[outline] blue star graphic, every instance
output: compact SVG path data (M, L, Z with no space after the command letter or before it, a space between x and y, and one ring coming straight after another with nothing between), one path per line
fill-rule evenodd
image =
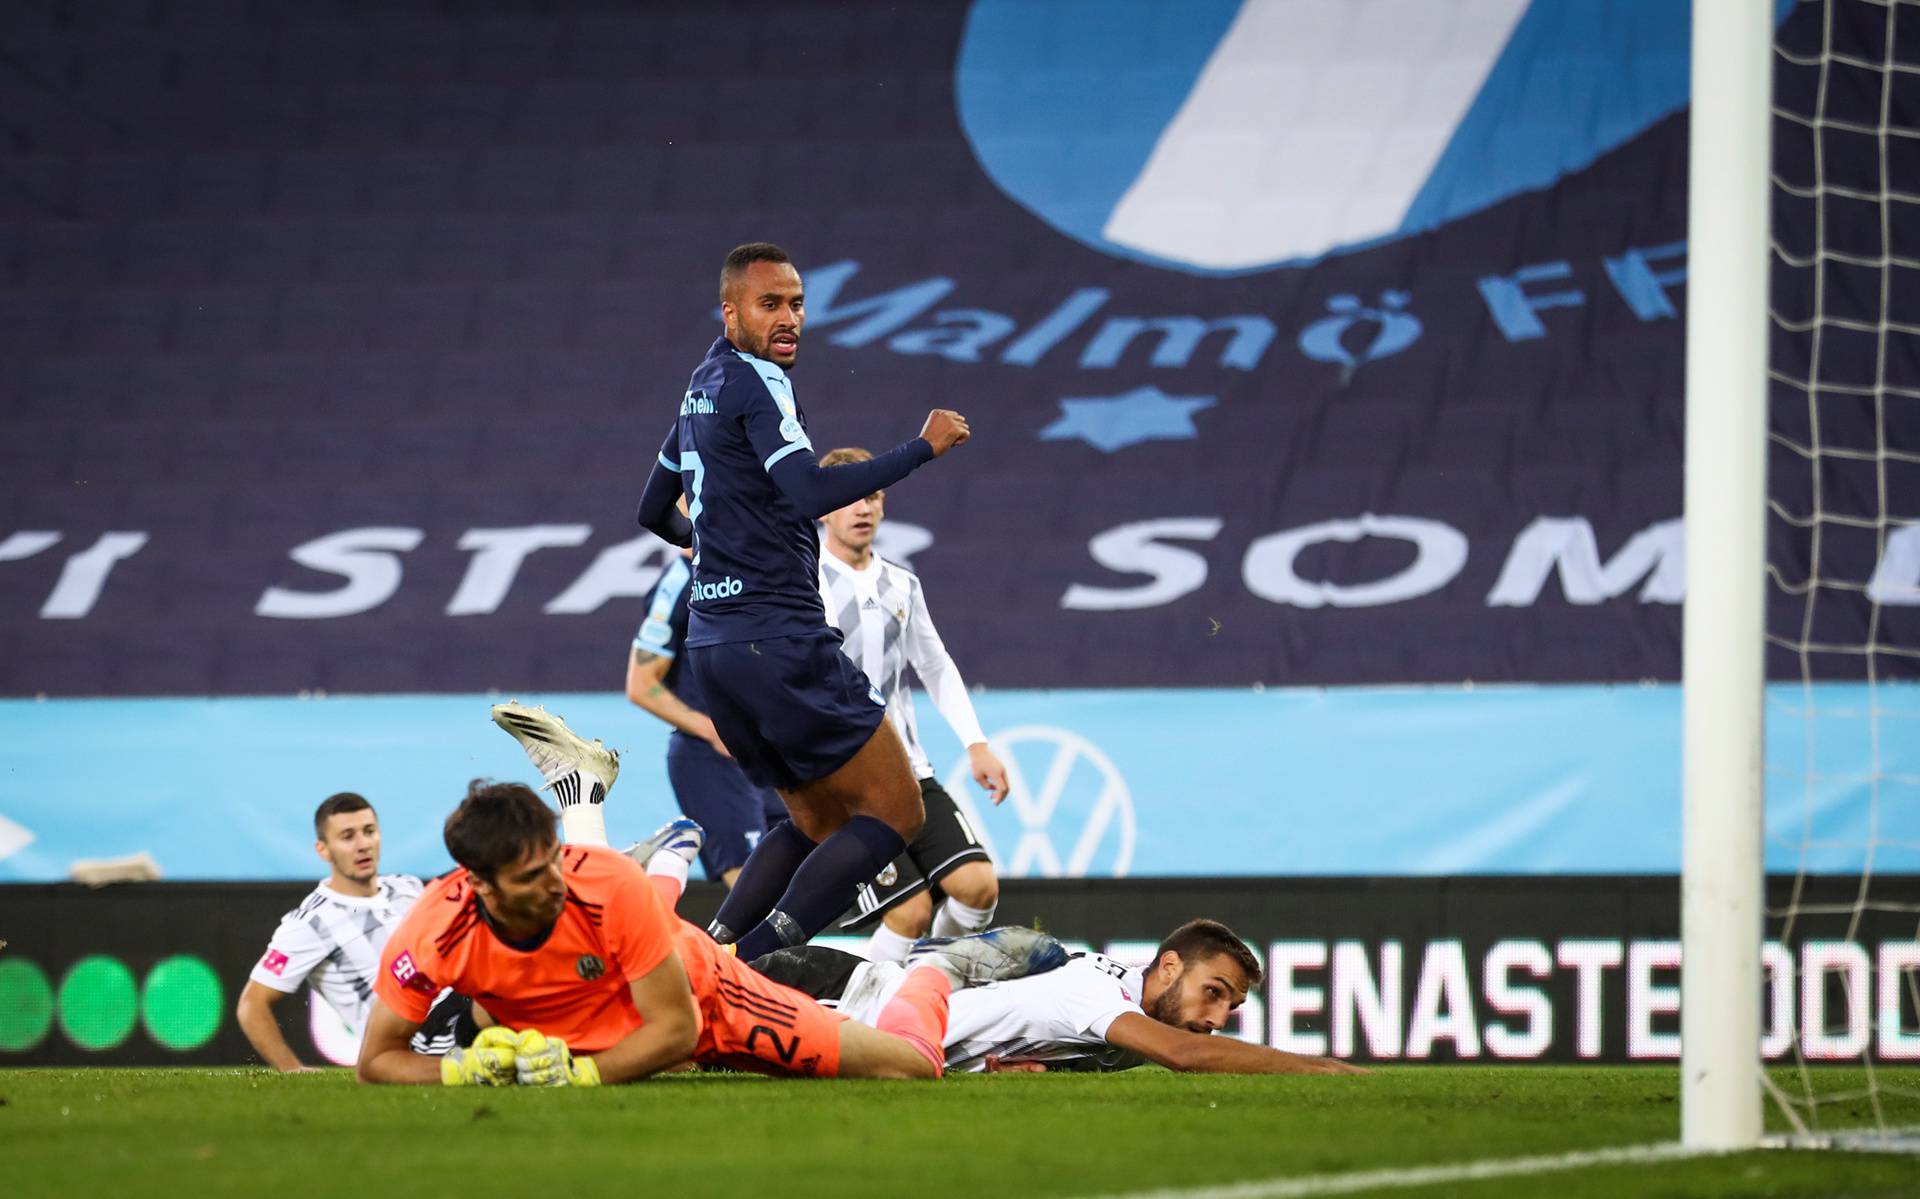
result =
M1217 403L1215 397L1172 397L1149 384L1113 397L1076 397L1059 399L1062 415L1039 432L1039 440L1081 439L1105 453L1146 441L1162 439L1194 439L1198 435L1191 416Z

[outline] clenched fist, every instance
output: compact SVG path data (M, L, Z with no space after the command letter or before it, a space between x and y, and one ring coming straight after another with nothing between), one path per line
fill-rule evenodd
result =
M968 440L971 434L966 419L956 412L937 408L929 413L920 436L929 442L936 457Z

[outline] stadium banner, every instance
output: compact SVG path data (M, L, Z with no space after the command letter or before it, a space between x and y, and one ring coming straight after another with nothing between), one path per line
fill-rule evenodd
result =
M75 191L19 211L18 282L0 306L17 351L0 369L13 449L0 485L0 695L55 697L589 690L614 677L669 547L632 525L633 505L693 367L717 333L713 274L729 246L766 235L796 255L809 313L795 383L814 444L883 447L912 437L933 405L967 413L974 442L891 488L880 550L921 573L939 629L968 680L997 689L1629 682L1677 678L1685 537L1681 500L1688 8L1667 1L1416 3L1394 19L1321 20L1313 4L981 1L913 6L913 20L808 10L803 26L837 47L882 37L885 53L797 61L780 130L713 126L704 91L651 75L651 54L614 55L630 79L494 80L479 100L423 82L419 107L453 126L280 123L271 113L358 111L358 92L315 97L303 81L236 110L218 85L167 67L164 92L69 96L73 110L139 110L168 156L48 163ZM1818 643L1860 644L1870 607L1882 643L1912 643L1920 528L1900 518L1880 537L1827 527L1818 565L1863 587L1825 596L1804 630L1798 597L1778 593L1775 628ZM594 27L642 45L741 38L722 10L658 19L643 5ZM1775 518L1776 563L1805 566L1804 501ZM1880 236L1871 205L1823 207L1837 243ZM1800 193L1776 202L1782 249L1803 248L1813 202ZM1783 41L1819 44L1822 6L1780 2ZM235 20L232 37L301 58L301 32ZM1804 189L1813 149L1803 130L1779 143L1776 174ZM1861 416L1823 408L1821 443L1860 445ZM1832 301L1782 286L1785 320ZM1859 659L1820 657L1815 671L1859 678ZM1799 677L1790 647L1773 646L1774 678Z
M1594 878L1015 880L1005 887L999 916L1009 922L1038 922L1075 946L1142 963L1170 929L1197 915L1225 920L1255 949L1269 975L1225 1032L1292 1050L1376 1062L1670 1063L1679 1053L1678 881L1673 877ZM70 885L0 886L7 944L0 952L0 1065L239 1064L255 1060L232 1015L237 995L281 915L307 894L305 884L159 884L89 890ZM1909 912L1920 897L1920 875L1876 877L1874 908L1859 908L1859 880L1810 875L1789 937L1765 947L1764 1052L1771 1060L1920 1062L1920 1017L1911 980L1920 969L1920 947ZM290 1046L310 1064L351 1062L357 1033L304 990L277 1006ZM706 920L719 903L718 887L699 883L679 906L689 919ZM1795 880L1780 875L1770 880L1770 909L1782 910ZM859 939L828 939L857 952Z
M1680 865L1680 695L1677 686L988 691L974 697L986 731L1011 773L1012 797L995 808L967 776L964 752L924 698L922 732L934 764L1006 877L1676 873ZM382 815L386 868L427 875L448 867L439 828L472 777L538 780L517 745L487 719L488 695L285 699L0 701L0 881L62 881L74 861L149 852L166 879L308 878L315 871L310 815L322 798L341 790L364 794ZM1776 686L1769 695L1769 868L1856 870L1872 842L1878 870L1920 872L1920 738L1883 736L1847 714L1872 707L1890 721L1920 710L1920 687L1883 683L1871 696L1863 685ZM612 694L527 695L623 752L621 777L605 809L612 839L636 841L677 813L664 768L666 726Z

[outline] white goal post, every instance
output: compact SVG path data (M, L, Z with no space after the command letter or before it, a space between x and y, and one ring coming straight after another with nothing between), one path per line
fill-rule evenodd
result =
M1763 876L1763 710L1770 172L1773 6L1765 0L1693 0L1687 290L1685 503L1687 568L1683 623L1684 793L1681 1141L1692 1150L1725 1150L1757 1146L1762 1130L1760 1019Z

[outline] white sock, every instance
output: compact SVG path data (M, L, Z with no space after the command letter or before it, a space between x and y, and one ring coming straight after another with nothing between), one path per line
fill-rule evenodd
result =
M981 909L966 906L950 896L937 908L932 924L931 935L942 937L965 936L985 931L989 926L998 904Z
M867 949L867 957L870 962L890 962L897 963L903 961L915 940L895 932L883 920L874 932Z
M582 800L571 803L562 803L560 810L563 838L568 845L588 845L605 846L609 845L603 814L602 802L591 800Z
M646 863L646 870L649 876L674 878L684 889L689 877L690 864L675 852L667 849L662 849L655 852Z

